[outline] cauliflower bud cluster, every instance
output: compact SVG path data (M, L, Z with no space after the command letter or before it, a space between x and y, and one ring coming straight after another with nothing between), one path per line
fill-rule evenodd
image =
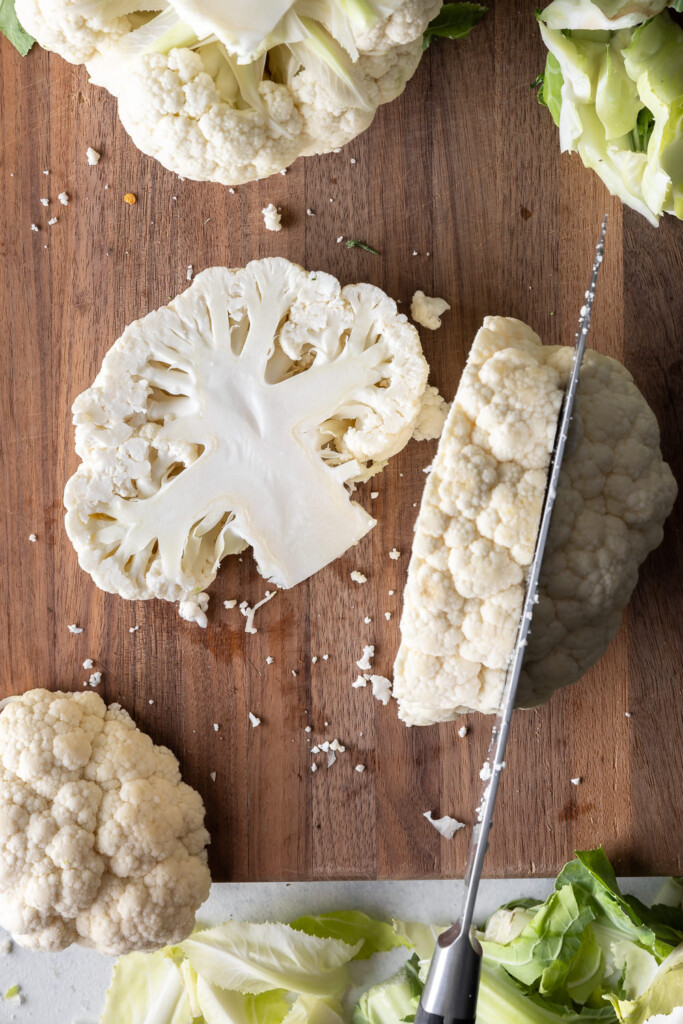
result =
M110 955L152 950L181 941L191 933L197 909L209 895L210 879L205 848L210 838L204 826L204 808L200 794L181 781L178 763L171 751L155 744L117 703L108 706L93 692L66 693L35 689L8 703L0 715L0 922L21 945L40 950L61 950L75 942Z
M375 520L349 496L354 484L373 475L408 442L416 428L423 439L439 432L444 414L427 384L428 369L415 328L382 291L366 283L342 287L330 274L308 272L286 260L271 257L238 269L214 268L197 275L191 287L165 307L130 325L107 354L94 384L75 401L76 450L83 462L65 489L66 528L83 567L101 588L129 599L159 598L179 603L180 615L205 627L208 596L203 592L216 576L222 558L251 546L261 574L280 587L292 587L344 553L375 525Z
M495 712L498 708L522 610L528 568L533 557L562 396L571 372L573 348L544 346L531 328L512 318L488 317L477 335L447 421L420 508L405 594L393 689L403 719L411 725L450 720L467 711ZM672 472L662 458L657 420L623 364L590 350L585 355L539 583L539 593L518 690L518 705L528 707L543 703L559 688L574 682L599 659L618 631L623 611L636 584L640 562L661 542L664 524L678 491Z
M54 50L73 63L86 63L92 80L118 97L120 119L139 149L185 177L233 185L262 178L288 167L298 156L329 152L346 144L369 126L378 106L397 98L416 69L422 54L422 34L441 6L440 0L272 0L258 3L223 4L216 0L173 0L168 4L152 0L151 8L105 0L17 0L16 9L22 23L46 49Z

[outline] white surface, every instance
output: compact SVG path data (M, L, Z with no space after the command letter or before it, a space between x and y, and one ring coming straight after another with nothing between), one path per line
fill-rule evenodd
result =
M213 925L231 917L255 921L275 920L289 921L305 913L313 914L338 909L361 909L371 915L386 918L397 917L431 923L445 923L450 913L457 914L463 882L459 881L362 881L358 882L252 883L214 885L209 899L198 915L199 923ZM15 945L11 953L0 957L0 994L16 983L20 985L25 1001L21 1006L0 1002L0 1022L14 1020L21 1024L94 1024L98 1021L114 960L75 946L60 954L33 953ZM552 880L482 880L477 907L477 920L482 921L504 902L523 896L545 898L552 888ZM650 902L662 883L662 879L622 879L622 889ZM0 928L0 941L5 935Z

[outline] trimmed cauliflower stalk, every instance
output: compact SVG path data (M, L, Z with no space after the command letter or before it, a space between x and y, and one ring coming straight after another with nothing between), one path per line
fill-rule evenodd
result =
M0 716L0 922L21 946L43 950L61 950L76 942L112 956L137 950L150 951L183 940L193 930L196 911L209 895L210 880L205 849L208 839L201 796L182 781L177 760L169 749L155 745L118 704L107 706L95 692L65 693L35 689L8 704Z
M669 0L553 0L542 12L543 21L549 28L575 30L614 30L636 26L655 16L670 5Z
M438 449L419 512L401 619L402 639L394 670L394 693L400 704L400 717L410 724L424 725L452 719L467 711L497 711L522 607L528 569L533 556L562 395L571 370L572 348L542 346L537 334L518 320L489 316L476 337ZM610 358L588 350L582 369L569 442L563 464L540 581L539 594L519 687L518 704L524 708L546 702L555 690L575 681L599 659L619 629L622 612L636 584L639 564L661 542L663 523L672 508L677 485L661 455L657 421L625 367Z
M437 0L268 0L221 3L217 0L173 0L167 5L158 0L143 9L133 0L98 0L17 0L17 12L23 24L43 45L75 63L86 62L92 80L118 97L120 119L139 149L185 177L234 185L282 171L299 156L328 152L344 145L368 127L378 106L399 96L421 60L423 32L442 4Z
M205 626L208 596L202 592L215 578L222 558L251 545L261 574L280 587L292 587L341 555L376 523L348 494L354 483L372 476L409 441L421 413L428 371L416 331L382 291L365 283L342 288L336 279L324 273L309 273L283 258L254 261L243 269L212 268L198 275L189 289L166 306L130 325L106 356L95 382L73 404L77 454L84 461L65 488L66 528L83 567L101 588L129 599L159 598L180 603L180 614Z

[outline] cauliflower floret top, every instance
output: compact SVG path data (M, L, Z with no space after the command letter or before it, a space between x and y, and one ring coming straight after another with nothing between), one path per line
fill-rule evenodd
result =
M75 401L76 449L83 463L65 489L66 527L82 565L102 588L130 599L160 598L180 602L187 616L206 626L204 588L215 578L222 557L252 545L261 573L281 587L293 586L343 553L374 525L374 520L350 499L345 484L372 476L409 440L420 415L428 370L415 330L382 291L364 283L344 288L328 274L307 272L283 259L264 259L237 270L215 268L198 275L189 289L171 304L130 325L108 354L93 385Z
M401 626L402 639L394 671L394 693L400 704L400 717L410 724L432 724L471 710L494 712L498 706L522 608L528 566L532 560L563 389L571 369L572 349L544 347L530 328L516 320L489 317L475 339L422 500L408 575ZM553 691L578 679L600 657L618 629L622 612L636 583L639 563L662 539L662 525L673 504L677 487L668 466L662 461L656 419L623 365L589 350L582 368L576 404L541 574L539 595L518 692L518 704L528 707L548 699Z
M99 696L91 692L73 694L36 689L9 703L0 715L0 924L12 932L17 943L35 949L60 950L75 942L113 956L136 950L148 951L183 940L192 930L196 911L208 896L210 883L205 847L210 840L204 825L204 809L200 794L182 782L177 761L169 749L155 744L116 703L108 708Z

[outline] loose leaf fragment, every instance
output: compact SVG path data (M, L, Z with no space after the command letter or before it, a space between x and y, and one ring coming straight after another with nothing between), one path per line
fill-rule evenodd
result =
M428 26L423 37L423 49L426 50L434 38L445 38L456 39L465 38L484 16L489 8L477 3L467 2L444 3L439 13Z
M290 928L318 937L339 939L352 946L362 940L362 946L355 956L355 960L366 959L378 952L387 952L393 948L401 946L410 946L410 942L404 937L396 933L391 924L380 920L376 920L359 911L337 911L314 916L302 916L291 923Z
M359 240L353 239L348 239L346 242L346 248L359 248L369 252L376 255L381 255L380 252L367 244Z
M28 34L18 20L14 6L14 0L0 0L0 33L4 34L12 45L17 49L21 56L26 56L35 42L34 38Z

